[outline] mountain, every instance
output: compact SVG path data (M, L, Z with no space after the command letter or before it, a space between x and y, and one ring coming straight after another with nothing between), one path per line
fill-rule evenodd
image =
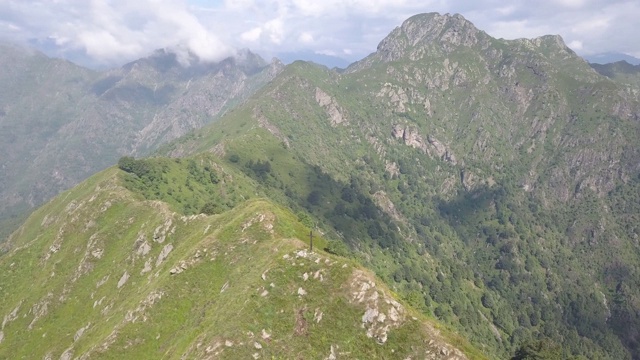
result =
M309 229L322 236L317 243L335 256L316 252L338 264L350 257L344 276L363 265L377 275L385 294L397 294L419 323L434 316L462 338L443 330L443 342L471 357L501 358L640 359L640 241L640 102L635 88L603 76L565 45L560 36L512 40L494 39L459 15L429 13L412 16L380 42L376 52L338 72L302 60L289 65L242 104L226 112L218 121L159 147L149 159L120 158L117 169L109 169L36 211L8 241L0 260L4 268L20 267L2 279L5 301L0 309L8 322L2 332L13 353L36 346L39 354L70 352L79 357L106 343L111 357L141 353L144 348L159 356L205 357L199 351L224 347L230 357L252 355L248 348L233 350L236 343L251 344L260 332L273 333L274 324L286 323L288 334L315 320L317 304L305 286L318 269L304 260L295 261L295 274L284 261L296 256L281 239L306 239ZM372 313L361 307L350 316L342 312L325 335L356 329L361 332L299 347L298 338L285 337L291 348L317 352L307 357L414 358L417 353L395 355L384 351L419 351L434 338L429 333L409 331L387 338L404 342L396 347L376 347L352 338L366 330ZM271 270L261 279L265 262L277 260L290 294L314 303L278 306L265 303L281 286L267 287ZM158 295L154 290L172 293L166 299L185 294L161 316L167 323L158 323L145 313ZM201 275L191 269L205 251L227 261ZM92 334L80 332L78 345L71 344L71 336L90 324L101 327ZM50 343L40 339L66 324L61 319L74 320ZM237 282L253 293L233 291L233 299L220 298ZM221 322L214 322L205 302L220 307ZM265 231L243 236L241 225L254 226ZM152 342L166 338L165 328L176 337L168 346ZM184 279L183 287L163 290L172 279ZM87 298L108 311L102 321ZM334 297L343 311L350 312L348 298ZM44 308L48 317L40 332L34 332ZM268 355L288 358L287 345ZM92 253L107 256L106 245L115 244L107 262ZM85 304L80 316L69 316L79 304ZM275 243L262 240L272 230ZM463 356L448 349L441 356ZM271 218L287 219L280 228ZM101 288L98 281L106 277L109 287ZM241 326L227 328L230 317ZM349 289L349 285L339 281L336 288ZM48 312L55 299L58 312ZM392 318L389 308L381 323Z
M640 104L634 91L597 73L556 36L514 40L494 39L459 15L422 14L408 19L379 44L377 51L339 73L301 61L289 65L276 79L214 125L164 147L156 154L174 156L211 152L233 160L270 191L270 196L300 211L305 211L333 237L342 239L358 259L423 310L456 327L465 337L497 358L506 358L529 339L549 339L563 345L564 356L610 359L639 358L640 275L635 270L640 262L638 235L640 170L639 137ZM258 164L269 164L269 173L263 172Z
M299 51L295 52L280 53L276 56L284 62L282 63L288 64L298 60L308 61L317 63L328 67L329 68L335 68L344 69L350 65L351 61L337 56L321 54L309 51Z
M316 235L313 251L301 239L308 238L309 229L290 211L262 197L264 193L245 175L209 155L184 160L154 159L146 161L120 161L131 174L112 167L92 177L38 209L4 246L0 262L4 270L0 275L2 326L0 330L0 358L84 359L89 358L181 359L188 358L392 358L423 357L434 359L486 359L480 353L454 334L408 306L368 270L353 261L318 250L326 245L326 240ZM135 175L144 167L158 180L180 188L181 195L193 195L202 189L216 193L234 206L210 216L204 214L187 216L176 212L173 204L155 200L144 200L140 193L129 190L126 184L143 180L153 182L152 177Z
M590 64L597 72L613 80L626 85L630 85L640 89L640 65L632 65L625 61L620 61L615 63L603 64Z
M611 52L607 53L597 54L593 55L584 57L588 62L596 64L606 64L623 61L627 62L633 65L640 65L640 59L626 54L620 53Z
M277 74L283 66L276 61L270 64L249 51L240 51L236 56L217 63L202 63L196 58L178 59L175 54L163 50L114 70L96 73L63 60L49 58L40 53L10 45L2 45L0 59L0 150L3 154L0 164L0 221L16 217L98 171L114 164L120 156L130 154L145 155L162 143L176 138L215 119L221 114L240 103Z

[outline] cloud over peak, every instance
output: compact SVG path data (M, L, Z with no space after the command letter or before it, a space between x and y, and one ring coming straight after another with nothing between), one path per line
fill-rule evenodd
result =
M55 2L41 2L32 5L28 2L9 1L8 9L0 10L0 19L25 29L23 36L32 41L46 39L55 44L63 57L66 52L83 52L97 62L107 65L119 63L147 55L156 48L183 49L189 51L205 61L217 61L233 54L233 47L225 43L214 33L207 29L189 9L186 2L167 0L139 0L134 2L125 0L95 0L87 1L59 0ZM34 16L41 16L40 21L32 19L34 5L37 9Z
M635 36L637 20L640 16L640 2L627 0L542 0L536 3L519 0L506 4L495 0L427 0L418 2L406 0L140 0L0 0L0 38L23 44L34 44L51 55L66 57L80 54L95 64L112 66L147 55L159 48L173 49L186 62L193 54L205 61L217 61L234 54L236 49L248 47L266 57L287 53L305 52L337 54L351 60L362 58L374 50L381 39L410 16L425 12L460 13L491 36L510 39L522 37L532 38L547 34L559 34L579 53L584 55L607 52L621 52L640 55L640 38Z

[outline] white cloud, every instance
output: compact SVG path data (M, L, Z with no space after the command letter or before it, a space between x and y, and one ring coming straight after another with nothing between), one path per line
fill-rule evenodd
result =
M319 50L315 52L318 54L330 56L337 56L337 53L335 51L328 49L322 49L324 50Z
M311 33L307 32L303 32L299 35L298 40L298 41L304 44L309 44L313 43L314 39L313 35Z
M583 49L583 42L578 40L572 40L568 45L567 43L568 47L575 51L579 51Z
M609 28L612 19L605 17L601 17L599 18L590 18L583 21L578 22L573 26L571 28L571 32L579 34L586 34L592 32L603 31Z
M281 44L284 39L285 35L284 20L279 18L268 21L264 26L264 30L268 35L271 42L275 44Z
M189 10L186 1L156 0L140 0L133 2L126 0L95 0L89 1L59 0L54 2L26 2L10 1L8 15L13 17L13 22L23 22L14 25L26 25L28 34L24 34L26 39L51 39L61 48L60 52L81 50L96 61L107 64L115 64L147 55L157 48L171 47L195 54L203 61L217 61L234 53L233 48L200 23L199 19ZM0 19L5 15L0 9Z
M252 29L241 34L241 39L245 41L252 42L258 41L263 31L261 27L257 27Z
M556 2L560 5L565 7L572 8L579 8L585 5L587 1L583 0L557 0Z
M461 13L478 27L495 37L512 38L559 34L578 52L583 54L613 51L640 54L640 37L635 36L637 20L640 16L640 1L620 0L542 0L535 2L521 1L506 2L495 0L427 0L423 1L397 0L161 0L65 0L47 1L25 0L0 0L0 37L23 43L35 43L57 48L57 56L84 51L97 62L116 64L149 54L157 48L170 47L185 52L190 51L207 60L215 60L234 53L233 48L249 47L267 57L287 52L330 52L355 60L368 55L390 31L411 15L422 12Z
M236 10L242 10L242 11L257 7L256 1L252 0L224 0L224 4L225 8Z
M107 61L116 60L121 58L134 57L140 52L141 48L134 43L136 42L123 42L119 40L110 32L103 30L96 30L92 31L84 31L78 34L76 41L82 44L87 53L92 57L107 60Z
M406 9L428 8L431 4L437 1L421 1L419 5L416 1L402 0L325 0L321 1L315 0L285 0L280 3L304 16L318 17L337 14L340 15L349 14L353 15L360 14L379 14L390 10L395 11Z
M546 26L533 24L527 20L512 20L510 21L497 21L492 24L490 29L485 29L493 36L499 38L511 39L520 38L531 38L550 33L550 29Z
M0 27L3 27L8 30L12 32L16 32L21 30L21 28L15 25L15 24L3 22L4 21L0 21Z

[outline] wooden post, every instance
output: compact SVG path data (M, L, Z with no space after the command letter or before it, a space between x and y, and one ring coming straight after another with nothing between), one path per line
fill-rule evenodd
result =
M310 237L310 251L313 251L313 231L311 230L309 235Z

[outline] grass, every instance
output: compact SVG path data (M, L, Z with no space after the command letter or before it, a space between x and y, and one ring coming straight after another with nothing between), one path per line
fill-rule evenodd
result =
M0 274L1 294L0 314L9 314L18 304L17 319L7 322L2 330L5 336L0 357L24 358L58 356L69 348L75 356L90 354L92 358L162 358L201 357L219 351L222 358L247 358L257 352L264 358L327 357L334 345L336 351L356 358L388 358L408 354L430 336L443 344L443 339L424 330L432 328L431 321L420 316L391 332L386 345L378 345L366 335L360 324L365 307L350 300L349 282L353 270L362 268L356 262L318 251L311 258L296 257L296 251L307 248L308 227L300 223L297 215L265 198L256 198L240 202L232 208L215 215L184 216L171 210L175 205L144 199L124 188L122 172L112 168L95 176L36 211L9 243L9 251L0 261L7 271ZM168 175L183 176L190 171L170 162ZM155 266L161 251L168 243L174 247L164 262ZM315 249L322 249L327 243L324 237L316 235ZM183 272L172 275L169 270L183 263L188 264ZM368 275L384 293L392 294L380 281ZM144 241L152 247L144 256L138 250ZM38 320L32 319L46 301L46 309ZM125 272L130 278L120 287L116 286ZM153 270L142 273L145 263L150 260ZM58 251L47 255L54 244L60 244ZM86 332L75 341L74 336L84 327ZM234 182L241 182L242 173L234 174ZM322 321L316 322L317 310L323 313ZM304 288L306 295L298 296L298 288ZM322 274L323 281L313 278L313 274ZM100 258L91 254L101 249ZM270 336L262 339L263 328Z

